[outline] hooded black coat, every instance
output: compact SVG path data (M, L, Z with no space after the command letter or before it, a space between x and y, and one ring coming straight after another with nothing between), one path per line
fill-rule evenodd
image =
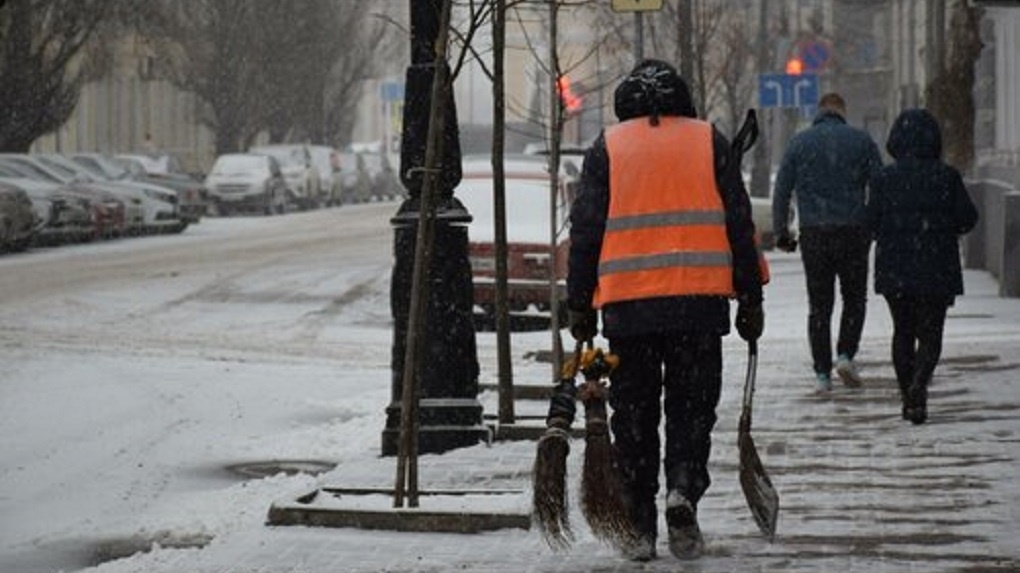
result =
M871 181L867 210L868 223L876 242L874 284L876 293L887 296L912 295L943 297L949 301L963 292L958 236L969 232L977 222L978 214L958 171L941 160L942 146L938 123L929 111L912 108L900 114L891 129L886 148L895 161L878 172Z
M611 167L604 137L601 133L586 153L578 195L571 208L571 245L567 286L568 307L574 311L590 309L598 277L598 265L608 212L610 192L609 184ZM730 328L728 298L719 296L675 296L611 303L602 308L603 333L606 337L639 335L675 331L718 334L727 334ZM738 162L726 138L713 129L714 139L713 147L715 177L725 210L727 233L731 247L734 287L741 302L760 304L762 297L762 285L749 198L743 183ZM652 95L640 81L624 81L617 90L614 104L617 117L622 121L646 117L655 124L658 116L695 117L695 111L687 86L674 74L663 74L667 80L662 98ZM676 161L684 161L684 149L676 149ZM640 79L643 75L635 73L630 77Z

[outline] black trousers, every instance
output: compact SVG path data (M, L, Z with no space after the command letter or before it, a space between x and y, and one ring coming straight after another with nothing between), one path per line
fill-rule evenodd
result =
M830 373L833 363L831 332L831 321L835 303L835 283L838 278L842 306L836 352L853 358L858 350L866 312L870 235L865 229L858 227L837 226L802 228L800 234L801 250L806 279L809 306L808 331L814 370L821 373Z
M926 389L941 356L945 317L952 300L942 296L932 297L909 295L885 296L893 321L892 356L894 367L902 396L906 397L911 384Z
M676 490L696 505L710 485L710 478L707 467L711 446L711 432L717 420L716 409L720 398L722 370L721 336L715 334L664 333L663 334L610 338L610 350L619 357L619 365L611 375L609 401L612 411L610 422L626 498L638 530L654 539L657 516L655 502L659 487L659 469L661 452L660 421L665 413L665 480L668 491Z

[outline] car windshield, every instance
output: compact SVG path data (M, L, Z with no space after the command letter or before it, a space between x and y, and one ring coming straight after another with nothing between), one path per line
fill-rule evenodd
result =
M304 156L303 149L299 147L257 147L251 149L251 152L265 155L269 155L277 159L281 167L304 166Z
M101 156L95 156L94 159L98 167L102 169L108 176L114 179L124 179L130 177L131 173L121 165L107 157Z
M45 181L55 183L63 183L64 181L50 173L27 161L11 160L6 162L0 158L0 163L4 167L3 172L6 176L27 178L39 181Z
M535 180L506 179L506 222L508 242L550 244L550 218L549 187L547 181ZM463 180L457 188L456 194L474 218L469 229L470 240L476 242L493 242L495 237L494 228L493 182L492 178L475 178ZM566 220L567 214L564 209L557 209L558 229L562 227Z
M91 174L91 170L87 170L83 173L82 169L77 169L63 163L59 160L55 158L43 156L38 156L38 161L42 163L52 172L66 181L72 181L76 179L95 179L86 174ZM103 178L100 174L98 178Z
M222 156L216 162L212 170L212 174L221 175L242 175L257 172L263 172L267 169L266 164L267 160L263 157L255 155L233 155L229 156Z

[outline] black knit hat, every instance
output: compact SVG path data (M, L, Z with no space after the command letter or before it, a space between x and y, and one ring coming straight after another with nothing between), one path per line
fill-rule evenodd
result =
M659 116L673 116L696 117L696 113L688 87L673 67L662 60L646 59L639 63L621 83L614 92L614 110L618 120L623 121L638 117L648 116L652 125L657 125Z

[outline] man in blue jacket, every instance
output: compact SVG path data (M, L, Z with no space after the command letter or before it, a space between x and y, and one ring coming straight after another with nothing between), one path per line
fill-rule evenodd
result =
M839 94L827 93L819 100L819 112L811 127L796 135L789 143L777 175L773 198L773 228L777 236L776 247L787 252L795 251L798 243L791 235L788 226L791 199L795 196L799 223L799 241L806 279L809 305L808 330L817 392L826 393L832 390L831 373L833 366L831 336L831 320L835 299L835 283L838 278L842 303L842 312L836 348L836 372L848 387L858 387L862 382L853 359L857 352L865 318L870 237L866 224L865 207L868 180L882 165L877 145L866 131L846 125L846 104Z

